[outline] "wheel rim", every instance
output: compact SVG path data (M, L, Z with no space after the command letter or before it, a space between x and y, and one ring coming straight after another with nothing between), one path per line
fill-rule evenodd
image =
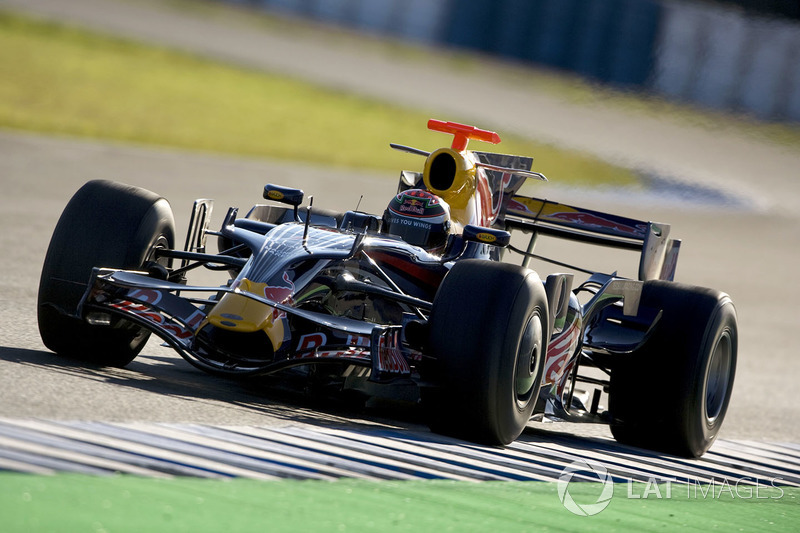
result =
M715 345L710 358L706 378L705 403L705 415L708 426L713 424L722 412L728 392L732 359L732 340L729 333L726 329L720 337Z
M515 372L515 396L518 407L523 408L529 404L533 395L538 377L539 360L541 356L542 323L538 312L530 318L524 330L518 351Z
M171 262L170 258L162 256L163 257L156 257L156 249L169 249L170 247L169 241L165 235L160 234L146 254L144 262L153 261L167 268L171 266Z

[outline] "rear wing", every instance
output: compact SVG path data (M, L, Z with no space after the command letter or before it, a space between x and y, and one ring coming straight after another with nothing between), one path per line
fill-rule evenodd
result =
M508 230L517 229L527 233L532 233L527 252L521 252L526 256L525 265L531 256L536 239L539 234L603 246L638 251L640 255L638 276L641 281L657 279L674 280L681 240L669 239L670 225L638 220L567 205L556 202L518 195L514 195L508 202L505 213L505 225Z

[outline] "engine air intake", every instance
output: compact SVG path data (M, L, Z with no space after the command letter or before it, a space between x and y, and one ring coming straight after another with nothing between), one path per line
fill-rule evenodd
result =
M452 154L448 152L440 152L431 160L429 180L432 188L439 190L447 190L451 188L455 179L457 168L456 162Z

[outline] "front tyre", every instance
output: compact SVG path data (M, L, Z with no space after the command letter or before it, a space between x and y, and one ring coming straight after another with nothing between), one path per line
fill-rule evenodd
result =
M613 418L611 432L619 442L688 457L699 457L708 450L715 440L726 414L734 381L738 346L738 329L735 308L729 296L714 290L661 281L651 281L644 284L640 305L661 309L662 314L653 333L640 348L615 365L610 375L609 409Z
M435 297L430 318L430 354L436 358L426 377L436 386L423 389L423 402L433 431L487 444L504 445L513 442L523 431L531 416L537 400L542 379L546 349L549 340L547 299L542 282L535 272L515 265L479 260L463 260L455 264L446 276Z
M107 366L124 366L136 357L150 336L148 331L122 319L114 318L110 326L92 326L77 317L77 307L86 289L93 267L105 267L123 269L139 269L152 258L155 248L174 248L175 226L173 214L167 201L152 192L140 188L107 181L96 180L88 182L76 192L64 210L54 231L45 259L40 280L37 309L40 335L46 347L58 354Z

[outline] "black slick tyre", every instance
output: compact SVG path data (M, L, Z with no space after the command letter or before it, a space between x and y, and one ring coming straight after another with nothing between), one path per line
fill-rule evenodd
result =
M615 439L622 443L688 457L700 457L713 444L726 415L734 380L737 357L738 335L736 311L729 296L715 290L662 281L651 281L644 284L640 305L661 309L662 313L650 337L634 352L619 360L612 369L609 394L609 409L613 418L611 429Z
M106 366L124 366L136 357L147 341L149 332L125 320L114 318L110 326L91 326L77 316L77 308L84 293L93 267L106 267L124 269L139 269L152 257L155 247L174 248L175 226L173 214L167 201L152 192L140 188L107 181L97 180L88 182L76 192L64 210L54 231L46 254L39 285L37 308L39 331L45 346L58 354Z
M480 260L462 260L454 265L437 292L430 318L429 352L435 358L427 377L434 386L423 389L423 406L429 417L429 425L433 431L486 444L505 445L515 440L523 431L531 416L539 394L546 350L549 339L547 298L541 280L535 272L516 265Z

